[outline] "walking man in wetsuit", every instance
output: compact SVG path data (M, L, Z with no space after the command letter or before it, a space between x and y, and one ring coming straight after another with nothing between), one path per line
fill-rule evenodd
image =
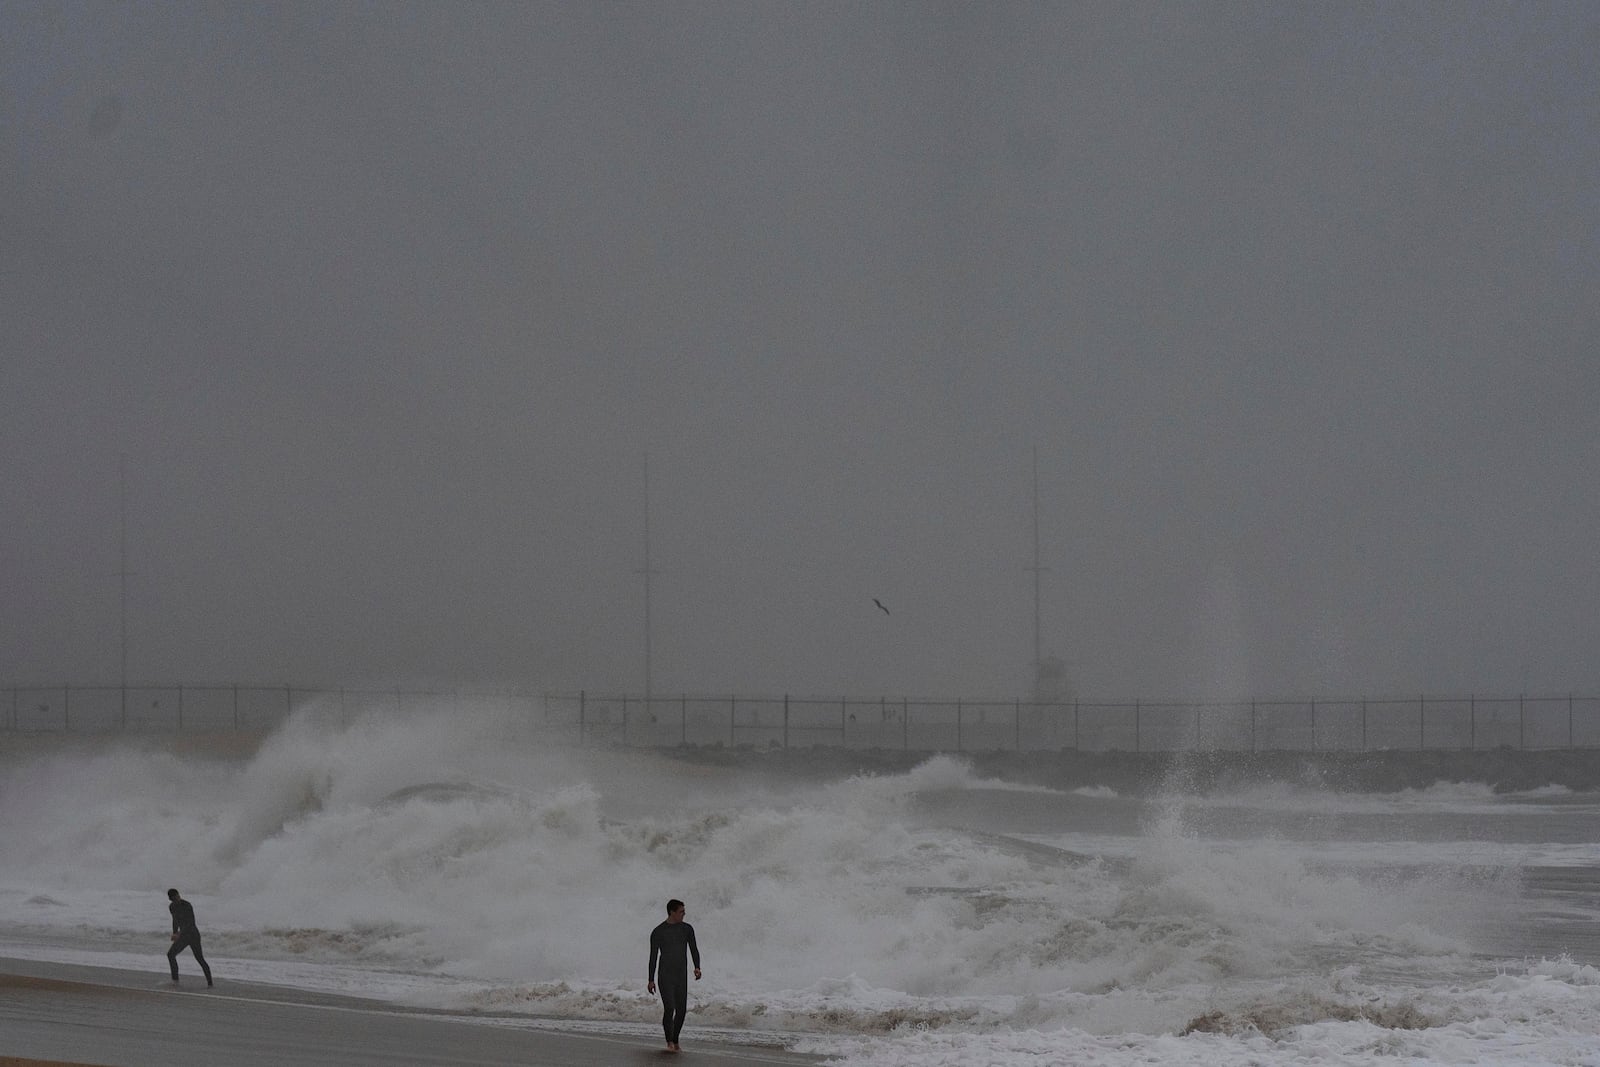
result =
M213 985L211 971L203 955L201 940L192 905L181 897L176 887L167 891L173 926L172 944L167 953L173 982L179 981L177 955L188 947L204 973L208 988Z
M678 1041L687 1009L688 954L693 956L695 981L701 978L701 960L692 926L683 920L687 909L681 900L673 899L667 902L668 917L651 932L647 987L650 993L657 992L658 978L663 1007L663 1025L667 1047L671 1051L681 1051Z

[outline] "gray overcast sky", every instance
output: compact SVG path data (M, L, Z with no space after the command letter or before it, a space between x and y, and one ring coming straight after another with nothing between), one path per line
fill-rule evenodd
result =
M1033 648L1031 452L1040 457L1045 652L1063 657L1080 694L1124 697L1600 690L1600 358L1600 9L1591 4L44 4L3 0L0 35L0 681L115 681L119 668L119 456L127 459L129 677L136 681L436 682L637 691L643 686L642 457L651 456L655 690L1005 696L1028 692Z

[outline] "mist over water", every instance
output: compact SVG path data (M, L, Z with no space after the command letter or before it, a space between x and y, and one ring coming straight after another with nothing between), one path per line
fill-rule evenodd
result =
M1593 808L1560 791L1503 799L1471 783L1368 796L1277 786L1204 797L1187 790L1180 772L1152 802L1093 787L1066 791L980 779L959 759L935 756L905 775L763 779L737 766L705 767L658 753L545 749L514 718L487 712L358 718L309 708L240 762L127 745L55 750L5 763L0 795L0 944L11 952L104 954L155 970L165 945L164 888L177 884L195 904L218 975L333 988L419 1004L620 1025L649 1025L657 1009L644 991L645 938L671 896L686 899L706 959L706 979L693 989L690 1025L812 1034L814 1042L887 1041L850 1049L858 1062L943 1062L957 1033L1008 1048L1022 1031L1061 1030L1079 1041L1125 1033L1152 1040L1195 1026L1237 1034L1342 1020L1392 1028L1407 1011L1427 1016L1424 1031L1505 1008L1424 1003L1440 989L1501 990L1511 1000L1555 982L1594 1008L1592 958L1510 966L1526 917L1540 913L1523 873L1530 860L1587 869L1600 859L1569 827Z

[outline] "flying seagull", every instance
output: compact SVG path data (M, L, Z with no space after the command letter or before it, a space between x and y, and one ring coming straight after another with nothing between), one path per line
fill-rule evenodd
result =
M873 602L886 616L891 614L888 608L882 604L882 602L877 598L873 598Z

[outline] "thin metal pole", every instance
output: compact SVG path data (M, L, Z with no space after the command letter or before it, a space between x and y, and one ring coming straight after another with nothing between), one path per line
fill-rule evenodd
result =
M652 566L651 550L650 515L649 458L646 451L643 464L644 546L644 557L642 571L644 586L644 696L648 708L653 690L652 657L652 578L655 573Z
M1038 473L1038 451L1035 445L1032 450L1032 482L1033 564L1028 570L1032 572L1034 609L1033 628L1033 647L1034 695L1038 695L1042 672L1041 603L1041 575L1044 569L1041 564L1040 537L1040 515Z
M127 560L127 505L126 482L126 456L122 454L119 458L119 568L120 642L120 723L123 730L127 727L127 580L128 575Z

